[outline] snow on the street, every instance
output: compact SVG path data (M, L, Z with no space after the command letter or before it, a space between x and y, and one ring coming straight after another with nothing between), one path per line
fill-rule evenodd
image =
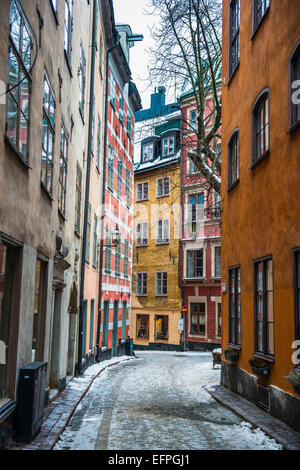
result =
M283 448L259 429L255 429L248 423L243 421L236 415L216 402L203 387L220 383L220 369L212 369L212 353L169 353L136 351L136 358L105 369L94 381L89 391L77 408L71 420L54 449L93 450L193 450L197 449L266 450L278 450ZM104 366L100 364L93 366L94 371L88 369L86 373L93 375ZM75 381L73 386L80 384Z

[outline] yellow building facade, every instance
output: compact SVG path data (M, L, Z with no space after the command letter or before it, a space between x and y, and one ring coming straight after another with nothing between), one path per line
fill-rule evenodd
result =
M135 349L179 350L181 341L181 332L179 328L179 320L181 316L181 292L178 282L180 225L180 146L179 129L173 129L169 128L152 142L150 137L141 142L141 163L135 166L134 223L133 272L132 285L131 336ZM166 141L170 144L168 147Z

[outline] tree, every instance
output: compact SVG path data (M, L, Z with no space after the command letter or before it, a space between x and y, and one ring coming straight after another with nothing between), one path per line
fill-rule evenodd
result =
M220 94L221 80L222 47L221 40L222 8L220 0L151 0L149 14L159 14L161 21L151 32L156 45L151 49L152 63L150 74L151 80L169 87L175 86L182 93L188 91L193 96L197 111L196 123L191 123L188 119L184 120L183 130L186 135L191 135L191 139L185 139L189 154L197 168L205 178L209 186L219 194L221 190L221 155L217 148L217 140L220 136L219 131L221 123L221 99ZM207 111L208 97L211 104L209 113Z

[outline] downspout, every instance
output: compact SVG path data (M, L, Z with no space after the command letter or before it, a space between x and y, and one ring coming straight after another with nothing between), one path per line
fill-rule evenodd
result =
M101 232L100 239L100 249L99 272L98 304L97 334L96 338L97 352L97 360L98 358L98 351L100 348L100 340L101 318L102 289L103 265L104 247L104 243L103 239L104 235L104 220L105 214L104 209L105 205L106 175L106 167L107 145L107 131L108 109L108 94L109 72L109 54L119 45L120 41L120 36L118 33L117 41L111 48L107 50L106 57L106 68L105 73L106 77L105 92L105 108L104 131L104 149L103 153L102 186L102 212L100 228Z
M96 13L97 5L97 0L94 0L93 7L93 19L92 42L91 72L90 87L90 96L89 117L88 140L87 165L86 176L85 201L83 235L81 265L79 305L79 326L78 349L78 361L77 368L78 375L82 375L82 355L83 333L83 312L84 292L85 270L85 264L87 240L87 228L88 210L90 187L90 172L91 162L92 140L92 126L94 103L94 87L95 65L95 60L97 40L97 17Z
M180 171L180 199L181 215L181 219L179 245L178 268L178 285L180 289L181 293L181 311L183 306L183 290L181 280L181 270L182 248L182 243L181 238L182 240L183 220L182 216L183 206L183 176L182 178L183 172L183 127L182 106L180 105L181 110L180 131L180 144L181 148ZM185 352L185 315L181 312L181 317L184 321L184 329L183 333L181 332L181 346ZM184 339L182 340L182 335L184 335Z

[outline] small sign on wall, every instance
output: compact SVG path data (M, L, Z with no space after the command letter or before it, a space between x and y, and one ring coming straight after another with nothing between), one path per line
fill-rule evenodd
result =
M178 319L178 329L179 331L183 331L184 329L184 320L185 319L182 318Z

